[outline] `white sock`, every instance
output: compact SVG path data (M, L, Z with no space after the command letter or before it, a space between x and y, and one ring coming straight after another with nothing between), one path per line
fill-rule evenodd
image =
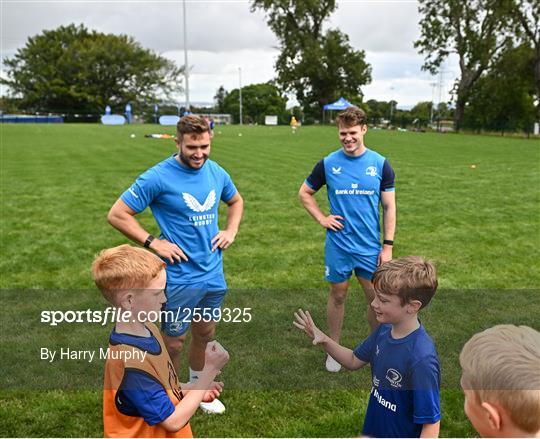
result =
M190 368L189 369L189 381L192 382L196 381L199 377L202 371L196 371Z

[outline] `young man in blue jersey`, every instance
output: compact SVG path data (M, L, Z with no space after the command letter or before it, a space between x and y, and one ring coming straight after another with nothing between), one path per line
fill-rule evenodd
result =
M299 197L304 207L321 226L327 229L325 247L325 278L330 284L330 292L327 305L327 319L330 338L339 343L344 315L344 306L349 284L349 279L354 272L364 291L368 304L373 300L374 294L371 280L377 266L392 259L392 250L396 221L396 208L394 186L394 171L385 157L365 147L364 136L367 131L367 118L365 113L357 107L351 107L338 115L337 120L339 136L343 148L330 154L316 164L311 174L306 179L299 190ZM323 213L313 195L324 185L327 186L330 214ZM341 367L331 356L327 356L326 367L329 372L338 372ZM368 305L367 318L370 326L373 331L378 324L373 311ZM381 248L379 206L382 205L383 217L383 244Z
M309 313L299 310L294 325L311 337L314 345L321 345L327 353L349 370L356 370L369 363L371 367L372 386L362 434L369 437L438 437L440 424L440 367L434 343L418 320L418 312L430 302L438 285L435 268L432 263L416 256L409 256L390 261L378 267L373 279L375 296L371 304L380 325L371 335L353 350L343 347L316 327Z
M216 163L209 159L211 148L211 130L203 116L188 115L181 118L177 126L177 141L178 153L159 163L142 174L121 196L112 207L108 216L109 223L134 241L156 252L167 264L166 311L172 311L162 326L165 342L174 365L178 368L183 345L190 325L192 337L189 350L190 380L195 381L204 367L204 354L207 343L214 338L216 322L227 288L223 272L222 252L232 244L237 234L243 211L243 201L228 173ZM148 233L134 217L148 207L149 206L161 232L159 239ZM221 199L228 207L226 228L220 231L218 227L218 206ZM226 409L217 398L212 403L200 405L206 412L221 413Z

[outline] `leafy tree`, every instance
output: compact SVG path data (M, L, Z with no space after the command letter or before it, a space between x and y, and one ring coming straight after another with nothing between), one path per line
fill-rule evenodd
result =
M516 31L521 38L521 41L531 46L534 50L534 77L536 89L536 97L537 101L536 114L536 119L540 121L540 0L513 0L511 11L512 22L514 23Z
M419 0L419 10L422 15L420 23L421 31L421 37L414 44L421 54L425 55L424 69L435 74L449 54L454 53L459 56L460 76L455 86L456 106L454 117L455 130L459 130L463 118L465 107L475 83L504 46L509 2L505 0Z
M16 98L2 97L0 97L0 113L2 114L19 113L20 111L20 100Z
M214 97L215 106L217 113L224 113L224 103L228 93L225 89L223 85L221 85L216 92L216 94Z
M529 131L534 119L535 110L533 101L535 89L534 71L533 67L535 60L534 50L525 43L517 48L509 48L498 58L490 71L479 79L475 88L471 94L470 101L466 108L464 122L465 126L479 131L484 129L503 132L521 130Z
M413 120L416 120L415 126L426 126L429 124L431 116L432 102L428 101L423 101L416 104L410 111L411 117L412 115Z
M282 95L277 87L270 83L264 83L260 84L254 84L242 87L242 98L243 120L247 123L254 123L263 124L265 115L277 115L282 123L287 123L290 118L290 114L286 110L286 105L287 99ZM235 123L239 123L239 89L234 89L224 98L224 112L232 114Z
M390 103L383 101L378 101L374 99L371 99L366 102L368 108L367 113L368 117L372 124L380 124L382 119L388 119L390 115Z
M158 94L168 94L174 91L180 91L180 76L183 69L175 67L174 63L142 47L129 36L105 34L89 30L82 25L71 24L52 30L47 30L38 35L29 38L23 48L19 49L13 57L5 60L5 64L8 70L8 78L1 81L8 86L11 93L21 98L20 107L30 111L71 112L93 112L101 113L106 105L122 108L128 102L137 103L154 102Z
M348 36L335 29L323 30L323 23L336 8L336 0L252 0L252 10L261 9L266 12L269 26L278 38L281 52L276 62L277 82L285 92L294 92L297 100L303 107L308 118L320 118L323 106L341 97L351 99L361 94L361 86L371 81L371 69L365 60L365 53L361 50L354 50L349 43Z
M438 120L451 119L453 116L453 112L452 110L446 102L440 102L437 106L434 111L434 118Z

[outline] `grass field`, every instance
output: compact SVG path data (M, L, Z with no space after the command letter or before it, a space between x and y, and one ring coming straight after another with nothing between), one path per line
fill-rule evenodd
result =
M153 126L111 127L88 125L1 125L1 308L2 336L1 345L0 436L101 436L101 363L67 362L50 364L39 360L39 347L72 346L81 349L96 349L106 344L110 327L77 324L49 327L39 322L41 309L101 309L107 305L92 285L89 268L94 255L103 248L126 242L125 238L106 223L106 212L121 192L143 171L175 151L172 140L144 139L144 133L172 131ZM303 436L354 436L360 433L370 387L370 370L330 375L324 371L324 355L291 325L293 310L307 306L323 328L327 289L323 276L324 230L309 217L296 200L298 188L317 160L339 147L334 127L303 127L293 136L288 127L229 127L217 128L211 157L229 171L246 202L245 216L236 243L225 253L225 270L230 289L225 307L252 307L253 321L245 324L219 324L217 337L231 352L231 361L222 374L227 390L222 397L229 410L219 418L197 414L192 423L195 435L211 437L242 436L294 437ZM443 372L441 436L475 436L463 413L457 357L464 341L477 331L498 323L524 324L539 328L540 257L540 148L539 141L491 137L369 131L365 144L388 157L397 173L398 226L394 257L416 253L437 261L440 289L421 319L436 342ZM368 334L364 313L365 305L358 286L353 284L348 301L343 343L352 347ZM139 216L147 230L158 232L148 211ZM323 190L317 198L326 206Z

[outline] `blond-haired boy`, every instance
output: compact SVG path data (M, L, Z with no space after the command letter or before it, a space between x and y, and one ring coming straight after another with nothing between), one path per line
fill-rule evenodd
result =
M181 387L159 330L147 317L159 314L165 299L164 291L166 283L165 263L149 251L127 245L122 245L101 252L93 262L92 271L95 282L105 298L129 317L117 322L110 335L108 357L105 367L103 405L104 432L106 437L193 437L189 421L202 401L211 401L219 395L223 384L212 381L228 361L228 353L216 342L208 343L205 355L205 367L197 382Z
M474 335L464 346L459 359L462 370L461 384L465 395L464 410L473 426L482 437L540 437L540 332L526 326L498 325Z
M428 304L437 289L436 270L432 263L419 257L409 256L386 262L376 270L373 280L375 297L371 304L380 325L368 338L353 350L343 347L326 335L315 326L309 312L297 311L295 325L313 339L313 344L320 344L329 355L347 369L356 370L370 363L372 376L372 388L362 432L363 436L378 437L438 437L440 420L440 376L439 363L433 342L418 319L418 312Z

